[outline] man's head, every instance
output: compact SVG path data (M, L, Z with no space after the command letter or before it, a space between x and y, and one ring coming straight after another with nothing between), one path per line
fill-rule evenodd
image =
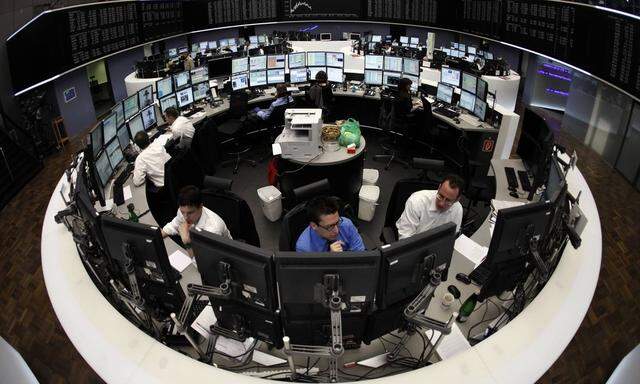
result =
M176 120L179 115L179 114L178 110L174 107L167 107L164 112L165 118L168 124L172 124Z
M287 88L285 84L277 84L276 87L276 97L278 98L283 97L287 95Z
M147 133L143 131L141 131L135 134L134 140L135 144L142 150L148 147L150 141L149 137Z
M337 200L334 198L323 196L322 196L311 199L307 204L306 208L310 226L318 235L327 240L334 241L338 238L339 232L339 224L341 220L338 212L339 206Z
M315 80L319 83L325 83L328 81L328 77L325 71L319 71L316 73Z
M412 84L412 80L407 78L401 78L398 83L398 90L401 92L409 93L410 92L410 88Z
M183 187L178 193L178 200L179 209L185 220L190 225L198 222L202 214L202 199L200 190L196 187L192 185Z
M438 189L436 197L436 206L439 211L444 212L448 210L453 204L459 200L464 186L464 182L462 178L454 174L450 174L444 178Z

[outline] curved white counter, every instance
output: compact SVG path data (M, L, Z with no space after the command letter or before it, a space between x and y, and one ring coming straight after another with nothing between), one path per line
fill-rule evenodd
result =
M162 79L161 77L155 78L149 78L141 79L137 77L137 72L135 71L125 77L124 81L128 97L136 93L140 90L150 85L154 86L153 87L153 92L156 93L155 85L157 81Z
M576 168L567 175L570 192L575 195L582 189L580 206L588 220L582 235L582 246L577 251L568 244L557 268L545 287L521 314L488 339L458 355L430 366L398 375L372 380L377 383L414 383L437 382L510 383L533 383L552 365L566 347L576 332L589 307L598 279L602 249L600 223L594 199L581 173ZM65 206L59 192L63 182L61 179L52 195L44 221L42 235L42 265L46 286L55 312L69 338L83 357L108 384L202 382L265 383L262 379L244 376L203 364L169 348L140 331L112 307L93 284L78 255L71 235L63 225L54 223L54 215Z

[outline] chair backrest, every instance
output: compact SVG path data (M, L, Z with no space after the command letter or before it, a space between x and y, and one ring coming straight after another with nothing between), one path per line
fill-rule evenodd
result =
M393 105L393 97L389 95L385 94L381 94L381 105L378 124L381 129L389 130L389 121L391 116Z
M421 95L421 100L423 107L423 121L424 127L426 130L430 130L432 128L433 124L433 120L432 107L431 103L427 100L427 98Z
M219 145L217 138L217 129L213 119L209 119L205 125L196 129L190 147L192 154L205 174L210 175L215 174L215 168L220 158Z
M247 115L248 107L248 95L243 89L238 91L233 91L230 96L230 103L229 114L231 118L239 118L243 117Z
M397 239L397 230L395 226L395 223L403 213L407 199L415 192L426 189L431 190L438 188L438 184L439 183L412 178L399 180L394 186L386 213L384 226L393 228Z
M204 177L204 172L190 151L183 151L165 163L164 185L173 206L177 206L177 195L181 188L188 185L193 185L201 189Z
M304 229L309 225L306 209L306 202L301 202L284 215L282 221L279 244L279 249L282 251L295 251L295 246L298 238Z
M237 195L230 191L214 190L202 190L203 205L220 216L225 223L231 234L234 240L241 240L253 246L260 247L260 242L251 210L246 201Z

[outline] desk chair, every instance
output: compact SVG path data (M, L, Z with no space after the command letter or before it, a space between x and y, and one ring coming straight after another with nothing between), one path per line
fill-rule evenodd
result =
M233 140L229 151L224 153L232 158L222 162L221 166L225 167L234 163L234 168L233 173L237 174L240 164L243 162L247 163L253 167L257 166L255 161L242 156L251 150L251 146L241 142L241 139L246 132L247 125L248 101L248 94L244 91L233 91L230 97L230 106L227 120L218 126L217 132Z
M178 154L165 163L164 184L165 189L173 207L177 209L177 196L181 188L191 184L201 189L205 174L191 152L192 151L183 151Z
M476 206L479 202L483 202L486 206L495 195L495 177L484 175L476 170L483 168L487 164L471 158L469 146L470 145L467 135L463 134L458 141L458 146L463 156L463 160L460 173L466 181L466 186L463 194L467 199L467 203L465 207L465 212L462 223L461 231L465 232L473 226L475 219L478 215L472 208Z
M220 157L219 143L218 139L217 130L213 119L208 119L202 127L196 129L191 144L191 151L196 161L205 174L210 175L215 174L216 165L219 161Z
M383 150L382 154L374 155L374 160L387 160L384 170L388 170L393 162L401 164L404 168L408 168L409 164L398 156L401 150L400 145L399 134L406 134L408 130L408 121L407 117L401 117L396 115L394 105L394 97L387 95L381 95L382 106L379 117L379 123L380 127L387 135L386 140L381 140L381 146Z
M262 162L271 156L271 146L274 142L276 137L281 133L285 123L284 118L286 109L293 108L295 107L295 101L290 103L281 105L275 107L267 120L263 121L260 125L266 130L265 132L262 146L265 148L264 156L257 161Z

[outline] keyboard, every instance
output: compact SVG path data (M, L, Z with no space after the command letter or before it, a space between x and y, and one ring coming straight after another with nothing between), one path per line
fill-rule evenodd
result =
M516 175L515 169L511 167L506 167L504 168L509 188L513 188L517 189L518 187L518 179Z
M113 187L113 199L114 203L118 206L122 205L125 201L124 196L123 186L126 181L134 168L134 163L128 163L125 169L118 176L114 182Z
M529 177L526 171L520 171L522 170L518 171L518 177L520 181L520 184L523 190L528 192L532 189L529 179Z
M480 286L487 282L491 274L491 269L487 267L484 263L482 263L472 271L468 276L474 283Z
M184 115L182 116L186 117L190 117L199 112L205 111L204 110L204 109L200 107L198 107L182 114Z
M437 113L438 114L443 115L449 118L454 118L459 116L460 115L458 112L445 108L435 108L434 110L433 108L433 113Z

